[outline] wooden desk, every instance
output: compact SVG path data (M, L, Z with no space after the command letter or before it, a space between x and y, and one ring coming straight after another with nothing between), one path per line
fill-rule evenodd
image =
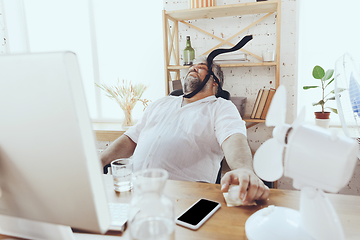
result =
M245 223L249 216L258 210L269 205L283 206L298 210L300 191L271 189L270 197L267 201L259 202L257 206L243 207L227 207L220 189L220 185L216 184L199 183L168 180L165 187L165 194L174 201L175 215L178 216L199 198L206 198L220 202L222 206L201 228L195 231L176 225L175 232L175 239L178 240L216 240L230 239L243 240L247 239L245 235ZM328 194L329 198L338 214L344 230L345 234L347 240L356 240L360 239L360 196L356 196L333 194ZM113 191L112 178L110 175L104 175L108 197L110 202L129 202L131 198L131 192L118 194ZM122 236L118 239L130 239L128 229L123 235L109 231L108 235ZM6 236L0 236L0 239L6 239ZM101 234L98 238L101 239Z
M201 228L195 231L176 225L175 232L176 240L187 240L220 239L218 240L226 239L243 240L247 239L245 233L245 223L249 216L258 210L269 205L283 206L298 210L300 191L271 189L269 200L260 203L256 206L244 207L227 207L220 189L220 185L216 184L199 183L168 180L165 189L165 194L174 201L175 215L179 215L197 200L200 198L206 198L220 202L222 206ZM347 240L356 240L360 239L360 197L356 196L333 194L328 194L328 196L338 214L344 230L345 234ZM111 187L107 189L110 201L119 202L125 202L130 201L131 193L120 194L116 194ZM112 186L112 178L106 177L107 186ZM129 239L129 231L125 231L124 236L120 239Z

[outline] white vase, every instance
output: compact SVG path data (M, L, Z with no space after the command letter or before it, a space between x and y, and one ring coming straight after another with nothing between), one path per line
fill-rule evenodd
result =
M316 119L315 117L315 124L320 127L322 127L326 129L330 128L329 127L330 119Z

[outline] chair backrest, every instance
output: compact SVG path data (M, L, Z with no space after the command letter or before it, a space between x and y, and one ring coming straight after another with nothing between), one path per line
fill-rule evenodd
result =
M227 100L230 100L230 93L228 91L224 90L220 93L215 95L217 97L221 97ZM179 96L183 95L183 90L181 89L178 89L174 90L168 95L173 96Z
M173 90L172 93L171 91L169 95L172 96L179 96L183 95L183 90L181 89L175 89L177 90Z

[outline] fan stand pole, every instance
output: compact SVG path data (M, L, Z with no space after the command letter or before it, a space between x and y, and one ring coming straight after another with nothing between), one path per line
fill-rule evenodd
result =
M307 233L315 239L332 239L341 240L345 239L344 233L340 222L338 216L331 203L322 190L316 189L312 187L303 187L301 190L300 204L301 226Z

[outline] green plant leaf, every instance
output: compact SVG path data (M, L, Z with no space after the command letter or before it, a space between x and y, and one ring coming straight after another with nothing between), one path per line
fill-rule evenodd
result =
M335 91L333 90L331 91L327 94L323 97L325 98L327 97L331 94L335 94ZM333 97L335 97L334 95Z
M334 81L334 78L332 79L326 84L325 88L329 85Z
M323 80L328 80L333 76L334 70L332 69L328 69L330 70L327 70L324 77L323 76Z
M329 109L336 114L338 114L338 113L337 109L329 107L325 107L328 109Z
M326 102L328 100L335 100L335 96L331 97L327 99L326 98Z
M314 88L318 88L320 86L303 86L303 89L306 90Z
M342 88L338 88L338 92L340 93L348 89ZM326 97L330 94L335 94L335 90L333 90L329 92L325 97Z
M338 91L339 93L344 91L348 89L344 88L338 88Z
M319 102L311 104L314 106L326 104L325 103L323 100L320 100Z
M321 79L325 76L325 72L323 68L317 65L313 68L313 70L312 74L315 79Z

